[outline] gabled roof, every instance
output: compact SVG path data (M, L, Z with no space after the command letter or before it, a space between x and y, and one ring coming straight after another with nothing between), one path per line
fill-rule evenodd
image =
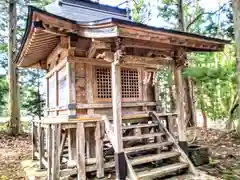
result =
M119 8L101 4L87 0L59 0L47 6L46 5L46 9L49 13L53 14L69 19L76 21L94 21L102 19L111 18L123 19L127 20L128 19L127 14L125 9L121 9Z
M52 50L55 48L59 41L61 35L74 34L81 37L88 38L108 38L121 37L127 39L131 47L135 46L131 41L136 41L146 47L146 44L150 44L158 47L163 45L170 49L173 48L184 47L188 52L201 51L221 51L225 45L231 41L203 36L195 34L155 27L133 22L125 19L111 18L100 19L93 21L85 21L85 19L71 19L67 17L63 17L63 14L60 15L41 10L32 6L29 6L27 25L26 29L20 49L15 60L15 62L24 66L29 66L39 61L44 61ZM53 29L61 32L57 33L46 30L42 24L44 24L48 27L53 27ZM79 17L82 15L79 11ZM41 54L38 52L41 51Z

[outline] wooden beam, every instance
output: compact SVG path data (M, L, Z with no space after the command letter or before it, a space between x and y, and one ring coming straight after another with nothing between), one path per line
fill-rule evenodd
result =
M88 108L92 109L95 108L93 109L97 108L95 109L100 108L111 108L112 106L112 104L110 103L96 103L86 104L78 103L77 105L77 109L90 109ZM122 105L122 107L133 107L148 106L156 106L156 102L123 102Z
M111 27L95 28L82 28L78 31L78 35L83 36L81 37L94 38L102 38L113 37L117 37L118 35L118 30L117 26L109 26Z
M49 55L48 54L47 60L47 64L48 64L55 59L59 57L58 56L62 51L63 49L59 43Z
M193 48L202 50L207 51L217 51L222 50L222 44L224 43L220 43L215 41L202 39L191 37L186 37L186 35L172 34L167 33L169 32L162 32L151 30L144 30L144 32L141 28L135 27L133 28L126 25L119 25L119 37L134 39L146 41L150 42L156 42L160 44L166 44L181 47L188 47L192 49L189 51L194 51Z
M173 59L171 58L167 58L157 57L153 58L149 57L144 57L138 56L126 55L125 57L124 55L123 61L122 59L124 65L125 64L138 64L136 65L143 64L147 64L164 65L169 65L173 64Z
M63 68L66 64L67 62L67 58L66 58L63 60L58 64L50 71L45 75L45 78L49 78L51 76L57 71L58 71Z
M148 64L163 65L170 65L174 63L173 59L169 57L168 58L158 57L153 57L155 58L140 56L126 55L122 58L122 62L123 66L124 64L128 65L127 64L146 65ZM98 59L102 59L106 61L107 62L112 62L114 55L112 52L106 51L105 52L97 56Z

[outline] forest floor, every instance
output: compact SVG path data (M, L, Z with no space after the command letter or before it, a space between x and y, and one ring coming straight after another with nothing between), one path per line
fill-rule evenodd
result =
M205 171L209 174L226 180L240 180L240 135L233 131L231 132L227 132L223 130L215 129L211 129L193 128L189 128L187 132L189 142L191 142L194 144L209 147L210 160L209 164L204 165L199 167L200 170Z
M210 163L206 165L199 167L199 169L207 172L211 175L227 180L240 180L240 137L234 132L229 133L219 130L215 130L211 129L205 130L201 128L190 128L187 133L188 135L189 141L195 141L192 143L209 147L210 157ZM0 180L23 180L27 179L21 166L21 161L28 159L30 159L31 150L30 137L26 134L16 137L11 137L5 134L0 132Z
M15 137L7 136L4 132L0 132L0 180L27 180L23 169L21 165L21 161L31 158L30 153L31 155L31 143L30 138L27 134L23 134L19 136Z

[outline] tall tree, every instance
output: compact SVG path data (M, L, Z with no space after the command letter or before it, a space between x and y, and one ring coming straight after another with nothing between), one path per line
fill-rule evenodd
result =
M240 4L240 0L232 0L233 13L234 21L234 33L235 39L236 51L237 73L238 84L237 88L238 92L238 97L240 97ZM240 134L240 121L239 119L238 124L237 130ZM239 109L239 115L240 113L240 107ZM239 99L239 105L240 103L240 98Z
M17 25L16 27L17 22L16 1L14 0L9 0L8 10L9 18L9 23L8 27L9 31L8 38L8 71L9 91L9 114L10 118L9 123L9 128L10 132L12 135L16 135L19 133L20 123L20 110L19 106L20 106L18 94L19 93L17 80L18 82L17 70L13 62L14 59L16 55L16 41Z
M184 85L185 93L184 91L185 111L185 120L186 126L192 126L196 125L196 121L195 106L193 102L192 84L190 79L191 78L188 77L184 78ZM178 8L178 22L179 30L186 32L186 23L184 12L184 1L182 0L178 0L177 4ZM186 63L184 68L188 67L188 63L187 65Z

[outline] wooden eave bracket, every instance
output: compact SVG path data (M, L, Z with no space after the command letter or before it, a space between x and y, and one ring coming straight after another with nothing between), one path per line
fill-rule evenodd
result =
M97 50L109 50L110 52L111 48L111 44L109 43L105 43L107 42L100 41L93 39L90 47L87 53L87 57L90 58L91 58L95 57Z

